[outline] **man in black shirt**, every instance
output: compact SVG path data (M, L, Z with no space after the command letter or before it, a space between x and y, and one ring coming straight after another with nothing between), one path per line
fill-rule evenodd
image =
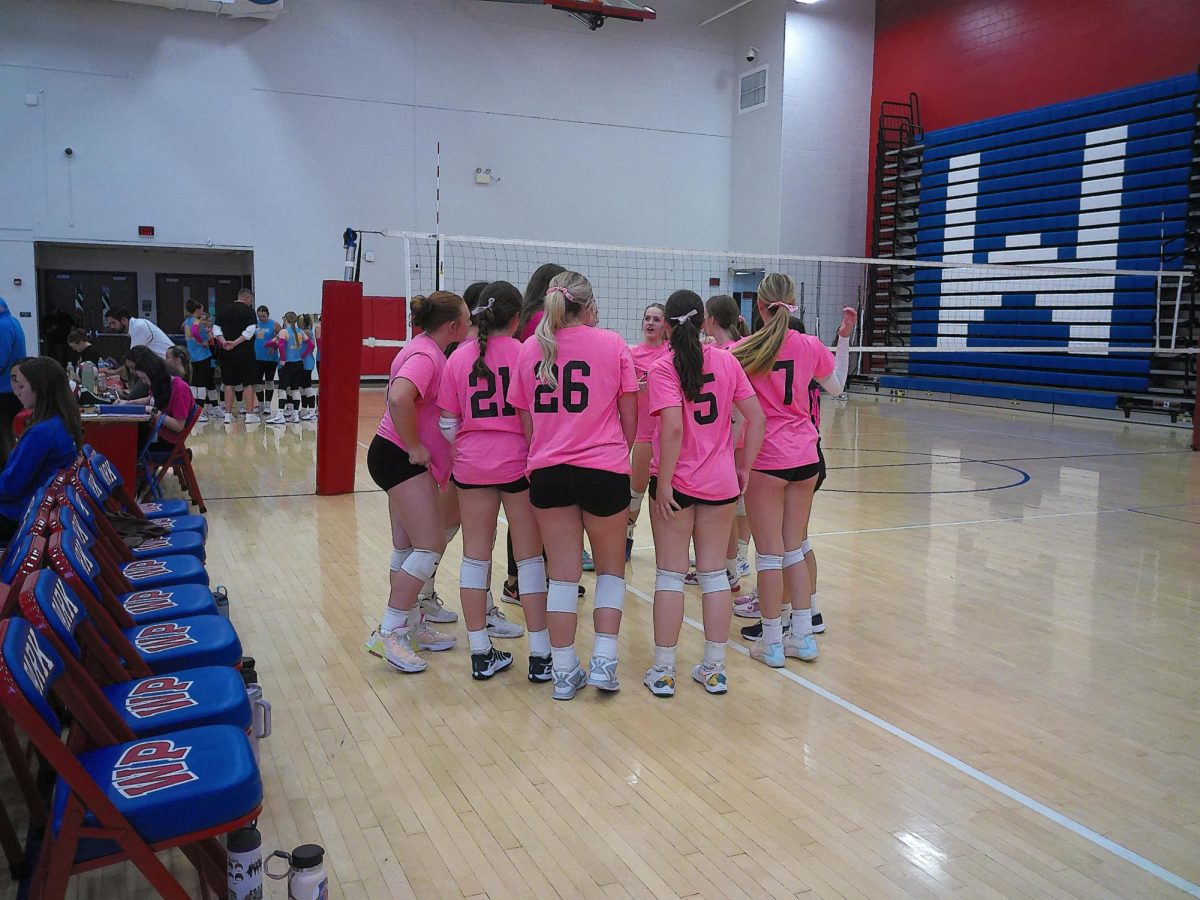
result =
M235 405L235 392L242 392L246 423L260 422L260 417L254 413L255 401L254 387L257 369L253 341L258 323L254 307L254 293L248 289L243 289L238 294L237 301L225 307L217 313L214 323L213 334L221 348L220 361L226 407L225 425L232 424Z

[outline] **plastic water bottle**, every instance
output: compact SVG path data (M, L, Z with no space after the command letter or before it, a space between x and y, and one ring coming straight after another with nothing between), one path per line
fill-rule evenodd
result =
M328 880L323 863L324 851L320 845L306 844L295 848L290 854L280 850L275 850L272 856L288 860L289 868L286 873L277 874L267 871L269 878L278 880L287 877L288 881L288 900L328 900Z
M253 658L244 657L242 674L252 712L251 745L256 762L259 760L260 751L259 742L271 734L271 703L264 698L261 686L258 682Z
M227 841L227 900L263 900L263 864L261 852L261 834L252 823L229 834Z

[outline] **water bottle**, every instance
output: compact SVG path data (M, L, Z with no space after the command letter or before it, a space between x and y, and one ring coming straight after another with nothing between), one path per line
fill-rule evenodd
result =
M288 861L289 867L286 873L277 874L267 871L269 877L276 880L288 877L288 900L328 900L328 880L323 864L324 850L320 845L306 844L295 848L290 854L280 850L273 851L272 858L278 857Z
M250 684L246 687L253 714L252 723L252 749L257 762L259 758L259 741L271 735L271 703L264 698L261 686L257 684Z
M229 609L230 605L228 592L224 585L218 585L216 589L212 592L218 615L228 620L230 619L230 613ZM251 660L251 665L253 664L253 660Z
M255 825L251 824L238 829L227 836L227 900L262 900L263 894L261 836Z
M82 362L80 367L81 381L84 389L93 393L96 388L97 369L91 362Z

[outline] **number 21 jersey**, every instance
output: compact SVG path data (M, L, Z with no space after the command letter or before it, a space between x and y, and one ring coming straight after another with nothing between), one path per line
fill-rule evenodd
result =
M476 377L472 372L480 348L477 339L464 342L450 355L443 373L437 405L449 415L460 419L460 425L456 435L453 475L458 483L473 485L498 485L510 483L524 477L527 463L528 445L517 410L507 403L506 395L513 376L516 372L521 348L520 342L508 336L490 336L486 343L485 357L491 376Z
M529 471L565 464L623 474L630 473L629 452L616 405L621 394L638 392L638 382L630 349L618 334L604 329L579 325L556 331L558 385L554 388L537 381L536 370L542 359L541 346L534 337L523 344L509 395L511 405L530 412L533 428L529 459Z

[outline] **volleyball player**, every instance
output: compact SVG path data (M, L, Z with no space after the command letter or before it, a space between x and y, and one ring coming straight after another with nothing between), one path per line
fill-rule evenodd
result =
M547 605L552 652L553 697L569 701L585 682L605 691L619 690L617 641L625 594L623 541L628 511L630 452L637 429L637 379L630 350L618 334L594 327L599 317L590 282L577 272L563 272L551 279L534 339L523 344L508 400L518 409L530 438L530 497L544 542L550 578ZM584 531L591 543L597 574L594 607L595 644L588 673L584 673L574 648Z
M483 286L472 315L476 339L462 342L447 361L439 393L442 432L454 446L453 474L462 526L463 554L460 578L461 599L471 652L472 678L484 680L512 664L512 654L494 649L489 637L490 594L491 559L499 510L502 503L516 552L519 596L529 630L529 681L543 682L551 680L551 646L546 624L546 570L541 554L541 538L529 499L529 483L525 473L530 445L516 410L505 398L518 364L521 345L513 336L519 321L521 294L511 283L500 281Z
M702 593L705 646L703 660L692 669L692 677L710 693L726 693L725 655L732 610L730 583L724 564L736 504L762 442L765 424L764 414L745 373L731 354L711 344L701 345L704 306L698 294L684 289L672 294L664 307L671 352L652 366L649 375L649 411L661 419L654 443L654 461L658 472L649 482L657 570L654 599L654 663L645 674L644 683L657 697L674 695L676 651L682 622L689 541L694 543L699 583ZM735 464L732 435L734 407L746 422L746 437L740 460Z
M313 374L316 364L316 345L313 327L313 317L308 314L301 314L297 320L297 326L305 341L301 356L301 369L299 374L300 410L299 419L303 421L313 421L316 417L316 390L313 385Z
M706 302L704 332L716 347L728 350L747 333L746 324L741 315L738 303L730 295L715 295ZM738 579L748 576L751 572L747 556L751 532L746 514L744 496L740 496L735 509L735 520L727 550L727 570L732 584L737 584ZM741 616L758 618L759 614L757 590L742 591L734 605L734 613ZM737 435L735 457L739 455L744 445L744 424L735 420Z
M266 420L266 424L275 425L298 422L301 397L301 385L306 337L298 326L298 316L289 310L283 317L282 325L275 338L280 362L279 379L279 410Z
M844 309L836 357L815 336L797 333L788 326L794 308L795 290L791 277L773 272L758 285L757 305L764 324L759 331L737 344L731 352L748 374L766 414L767 426L763 446L752 468L746 492L746 504L756 547L756 564L763 631L762 640L751 646L751 657L773 667L783 667L787 656L809 661L817 659L818 648L812 635L809 576L802 548L807 532L813 492L819 468L816 446L817 437L809 411L808 381L815 380L834 394L841 393L848 367L848 340L840 335L857 319L854 309ZM794 604L790 634L784 637L781 616L785 578Z
M278 345L274 339L280 327L279 323L271 319L268 307L262 304L256 309L257 319L254 346L257 369L255 389L259 415L269 415L275 392L275 381L279 358Z
M663 304L657 302L647 305L643 313L642 326L643 341L631 349L639 385L638 398L638 428L632 453L630 498L625 553L626 560L630 559L634 541L634 532L649 479L653 440L658 427L658 418L650 415L648 405L647 374L656 361L668 353L669 349L665 339Z
M201 305L193 300L189 300L186 305L187 316L183 323L185 341L192 365L191 391L196 403L201 407L200 423L208 421L205 406L216 409L218 398L215 383L214 363L210 347L211 334L206 325Z
M456 642L452 636L434 631L413 608L419 591L440 560L446 541L439 505L439 486L448 482L453 452L438 430L437 393L445 363L444 347L465 337L469 321L467 309L460 296L440 290L427 297L417 296L410 301L410 325L421 330L395 357L390 368L387 405L367 455L368 473L388 495L393 547L390 562L391 591L382 621L364 645L370 654L383 658L402 673L420 672L428 666L416 651L449 649Z

